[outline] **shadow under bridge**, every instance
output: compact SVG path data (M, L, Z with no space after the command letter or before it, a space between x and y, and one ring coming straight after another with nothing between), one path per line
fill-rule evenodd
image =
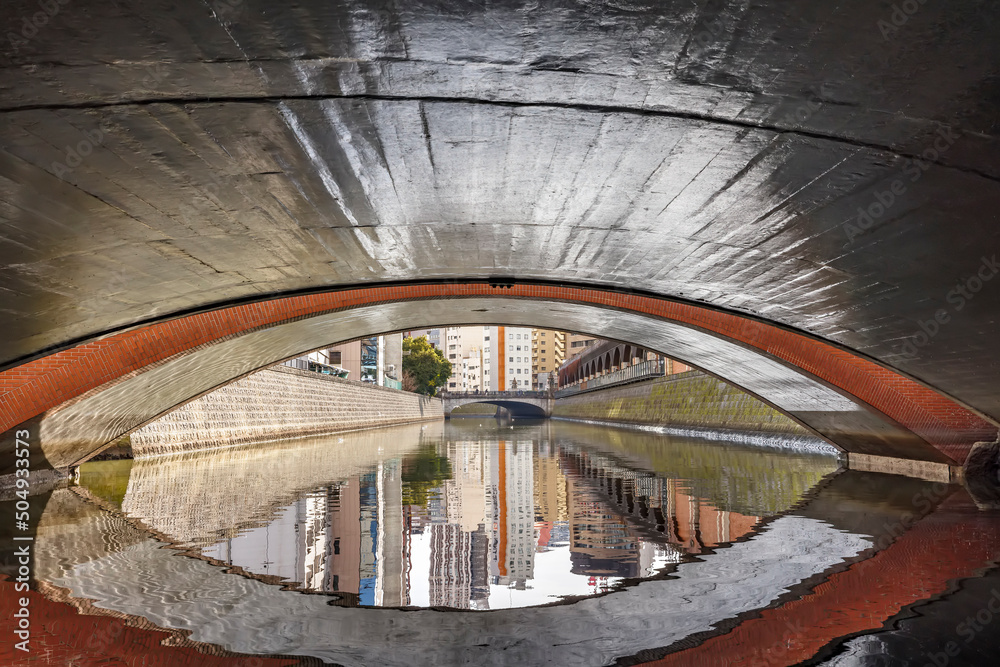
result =
M444 392L438 395L443 401L443 406L445 417L450 418L453 410L466 405L475 404L485 404L494 405L504 408L515 418L546 418L551 416L554 399L546 392L516 391L503 392Z

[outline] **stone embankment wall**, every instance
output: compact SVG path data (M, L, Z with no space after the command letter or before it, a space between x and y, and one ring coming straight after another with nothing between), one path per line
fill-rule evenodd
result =
M553 410L553 417L648 425L766 432L797 435L809 435L808 431L785 415L750 395L713 377L696 370L675 375L558 399Z
M468 416L472 417L495 416L498 410L498 406L487 404L470 404L454 409L451 414L452 417L457 417Z
M199 398L131 434L131 446L135 457L317 435L443 418L442 400L430 397L282 366L276 366L243 378Z

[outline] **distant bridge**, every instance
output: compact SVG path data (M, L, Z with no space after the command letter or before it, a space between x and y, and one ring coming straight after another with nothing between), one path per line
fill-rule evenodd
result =
M510 412L513 417L532 418L544 418L550 416L555 399L547 392L533 391L507 391L503 392L443 392L437 395L444 401L444 413L446 418L450 418L452 411L456 408L466 405L477 403L496 405L504 408Z

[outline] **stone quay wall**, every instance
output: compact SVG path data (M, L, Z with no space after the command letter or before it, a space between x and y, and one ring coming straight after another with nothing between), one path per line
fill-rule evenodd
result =
M753 431L794 435L810 435L809 431L780 412L741 390L700 371L691 371L683 373L558 399L553 410L553 417L656 426L671 426L683 428Z
M440 399L282 366L276 366L242 378L198 398L132 433L131 446L135 458L168 453L223 447L326 434L421 421L443 419L443 405Z

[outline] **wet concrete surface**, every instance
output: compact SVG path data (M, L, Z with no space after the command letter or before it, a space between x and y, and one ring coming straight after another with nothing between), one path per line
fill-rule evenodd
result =
M996 418L1000 415L995 341L1000 303L994 253L1000 245L1000 164L996 131L1000 11L987 2L917 3L912 14L861 0L838 3L665 2L456 3L304 2L281 7L259 0L177 5L169 2L55 3L41 20L34 0L13 0L0 8L5 37L0 49L0 264L0 307L6 320L0 362L9 364L55 345L188 308L298 289L371 282L504 275L633 288L753 314L825 337L900 369Z

